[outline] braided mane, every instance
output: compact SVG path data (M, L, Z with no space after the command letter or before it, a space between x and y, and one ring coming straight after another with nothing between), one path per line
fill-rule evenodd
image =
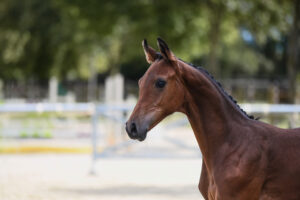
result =
M199 71L205 74L225 95L226 97L227 95L228 99L230 99L237 108L246 116L250 119L253 119L258 120L256 119L255 119L253 115L249 115L239 106L237 101L230 95L228 94L222 86L221 83L216 80L207 70L203 68L190 63L188 63L184 61L180 60L183 62L187 64L192 67L196 68Z

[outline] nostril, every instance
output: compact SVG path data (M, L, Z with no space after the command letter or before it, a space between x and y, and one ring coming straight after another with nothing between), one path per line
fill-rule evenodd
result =
M128 122L125 123L125 128L127 132L129 131L128 126Z
M131 133L135 135L136 135L137 131L136 124L133 122L132 121L131 128Z

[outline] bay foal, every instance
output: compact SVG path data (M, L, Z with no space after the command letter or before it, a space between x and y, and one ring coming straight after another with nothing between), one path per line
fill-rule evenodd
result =
M143 47L147 60L151 65L139 82L139 99L130 118L126 124L126 129L130 138L142 141L146 138L147 132L167 116L175 112L181 112L187 115L203 156L203 162L199 186L201 192L205 199L214 200L226 199L247 200L263 199L300 200L300 129L281 129L253 119L238 107L236 103L208 73L202 68L197 69L175 57L163 40L158 37L158 45L161 52L157 52L147 44L146 40L143 41Z

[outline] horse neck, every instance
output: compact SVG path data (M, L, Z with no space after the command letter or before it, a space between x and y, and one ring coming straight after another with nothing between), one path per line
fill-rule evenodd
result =
M180 61L180 66L181 76L186 88L185 101L183 112L187 115L202 153L205 162L208 168L209 168L220 152L220 148L228 141L234 141L231 139L237 135L236 129L240 134L240 130L246 126L249 119L246 115L239 110L236 106L221 90L206 74Z

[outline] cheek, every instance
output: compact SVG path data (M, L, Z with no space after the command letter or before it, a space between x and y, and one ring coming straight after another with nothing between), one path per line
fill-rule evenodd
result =
M145 118L148 123L148 127L149 129L147 130L151 130L154 127L168 115L169 114L163 111L164 110L157 109L156 110L150 113L145 117L147 118Z
M162 100L162 104L165 105L165 109L166 107L168 111L172 111L173 112L177 110L182 104L184 99L184 92L181 88L181 87L176 84L174 84L172 88L165 88L167 89L165 94L163 96Z

